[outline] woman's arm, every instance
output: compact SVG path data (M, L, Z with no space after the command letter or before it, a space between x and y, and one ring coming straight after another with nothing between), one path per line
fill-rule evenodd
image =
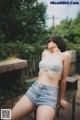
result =
M70 54L66 52L65 52L64 56L63 60L64 58L63 63L63 71L61 80L60 89L60 103L65 109L67 106L67 101L64 100L64 95L66 87L66 82L67 76L69 72L70 66Z

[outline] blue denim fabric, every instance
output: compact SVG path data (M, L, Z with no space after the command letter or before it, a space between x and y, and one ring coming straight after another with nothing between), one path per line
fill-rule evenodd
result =
M44 85L40 83L36 82L34 83L32 83L34 84L30 87L26 93L26 95L27 95L29 99L35 107L37 107L41 105L52 106L54 108L56 108L57 101L58 89L58 88L51 86Z

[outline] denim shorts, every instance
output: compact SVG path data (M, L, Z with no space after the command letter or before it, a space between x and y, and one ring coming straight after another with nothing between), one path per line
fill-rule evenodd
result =
M58 92L58 88L56 87L44 85L40 83L37 82L33 83L33 84L28 90L26 93L26 95L27 95L29 99L32 103L34 107L37 107L41 105L51 106L55 109L56 108L57 100Z

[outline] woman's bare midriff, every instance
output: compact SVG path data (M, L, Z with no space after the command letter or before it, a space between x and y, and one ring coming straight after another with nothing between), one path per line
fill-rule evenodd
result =
M58 87L58 83L60 79L60 74L58 73L56 73L52 71L46 71L40 70L38 76L38 80L37 78L38 83L42 83L41 84L55 87Z

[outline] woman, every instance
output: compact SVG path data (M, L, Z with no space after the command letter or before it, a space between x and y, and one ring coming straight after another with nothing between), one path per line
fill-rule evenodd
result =
M19 101L14 107L12 110L12 116L11 120L22 120L23 116L24 117L33 111L35 107L37 107L36 120L53 120L55 115L55 110L57 101L58 89L58 84L60 79L61 79L60 92L60 103L65 109L67 106L67 101L64 100L64 94L66 86L66 79L69 71L70 63L70 56L66 51L65 53L66 47L66 45L63 39L59 36L53 36L48 43L48 50L43 52L42 55L42 59L39 64L39 68L40 68L37 81L32 85L26 93Z

